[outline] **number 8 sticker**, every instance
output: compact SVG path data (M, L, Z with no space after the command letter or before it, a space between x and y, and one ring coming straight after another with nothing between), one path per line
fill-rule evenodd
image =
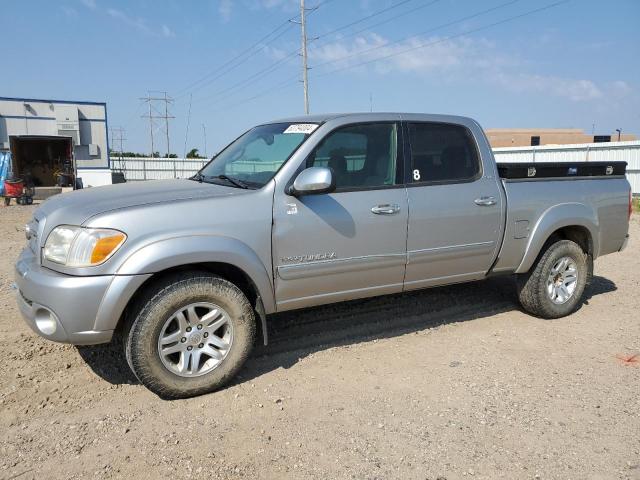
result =
M419 181L421 177L420 172L418 169L414 169L416 170L413 170L413 180L415 181Z

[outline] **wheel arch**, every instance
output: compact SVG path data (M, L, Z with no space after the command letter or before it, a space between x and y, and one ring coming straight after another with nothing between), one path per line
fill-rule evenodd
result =
M587 255L590 265L598 255L598 224L597 217L592 209L583 204L562 204L551 208L545 212L535 226L521 262L515 273L525 273L533 266L535 262L544 251L550 240L555 238L571 240L578 244Z
M96 322L96 329L119 329L126 323L125 319L131 308L142 295L165 277L181 271L200 271L217 275L233 283L240 288L250 301L260 319L260 325L264 342L267 342L266 323L266 314L276 311L271 278L267 273L267 269L256 253L245 244L237 240L225 237L199 236L200 237L174 238L155 242L139 249L132 254L121 264L109 290L102 302L100 314Z

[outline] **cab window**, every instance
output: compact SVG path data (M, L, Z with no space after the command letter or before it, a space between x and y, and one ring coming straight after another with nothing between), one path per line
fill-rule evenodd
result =
M470 181L476 178L480 172L480 163L476 147L471 133L466 127L459 125L435 123L408 123L409 140L411 149L410 162L410 183L433 182L457 182Z
M338 129L329 134L309 158L307 162L307 167L316 166L328 167L332 169L336 184L336 190L383 187L397 184L397 127L395 123L377 123L375 124L362 124L349 126Z

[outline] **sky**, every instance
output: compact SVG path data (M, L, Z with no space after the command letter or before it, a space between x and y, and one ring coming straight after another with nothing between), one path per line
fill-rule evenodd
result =
M306 0L309 44L309 91L311 112L394 111L458 114L475 118L486 128L583 128L587 133L610 134L616 129L640 135L640 0L549 0ZM300 0L0 0L3 22L0 55L3 67L0 76L0 96L107 102L109 126L125 128L125 151L150 152L148 119L141 118L149 107L139 98L166 92L174 100L169 109L170 151L181 156L193 147L210 156L254 124L303 113L300 46ZM155 131L157 149L165 153L164 131L159 125Z

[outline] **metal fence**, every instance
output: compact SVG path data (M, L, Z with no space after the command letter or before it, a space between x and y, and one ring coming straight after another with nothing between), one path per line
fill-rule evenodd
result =
M565 162L588 161L627 161L627 175L634 194L640 194L640 141L597 143L569 145L550 145L535 147L510 147L493 149L497 163L516 162ZM193 175L207 163L208 159L126 157L121 159L112 156L112 170L117 171L122 171L128 181L180 178L185 178ZM273 169L272 165L264 162L237 162L238 172L254 172L266 169Z
M127 181L156 180L178 178L186 178L192 176L208 162L208 159L180 158L160 158L138 157L124 157L122 158L113 156L111 160L113 172L123 172Z
M627 162L627 177L632 187L632 191L636 195L640 194L640 141L629 141L625 142L598 143L567 145L549 145L534 147L509 147L493 149L497 163L518 162L555 162L560 163L584 161L623 161Z

